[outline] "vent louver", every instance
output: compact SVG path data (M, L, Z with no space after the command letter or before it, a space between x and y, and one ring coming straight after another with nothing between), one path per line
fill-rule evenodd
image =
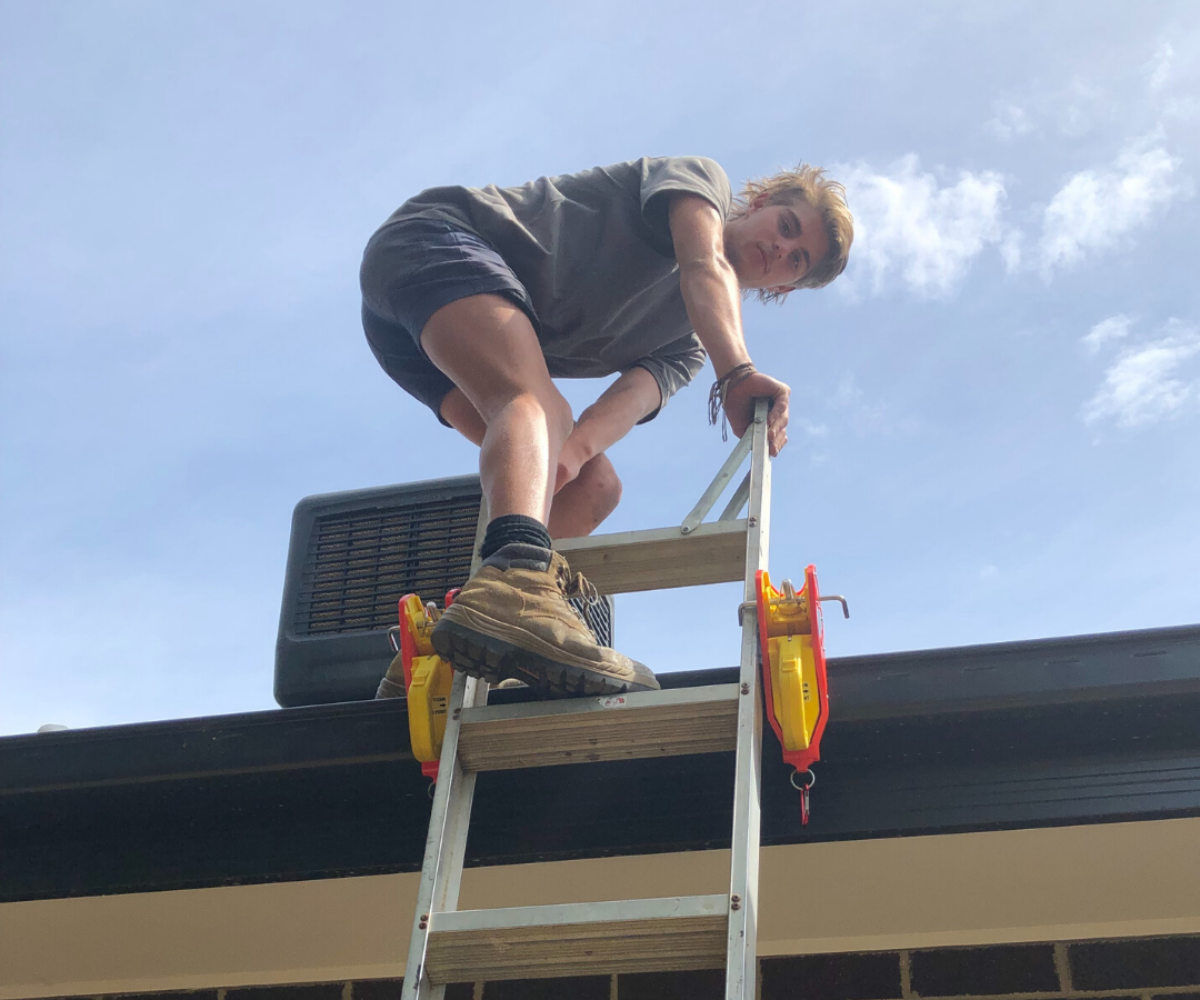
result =
M441 603L447 590L462 584L469 574L479 506L479 495L432 499L398 497L397 505L318 516L311 533L292 624L296 635L324 635L385 629L396 623L396 604L400 596L410 592Z
M597 640L602 645L612 647L614 627L614 606L612 597L602 595L595 598L573 597L569 601L591 629Z

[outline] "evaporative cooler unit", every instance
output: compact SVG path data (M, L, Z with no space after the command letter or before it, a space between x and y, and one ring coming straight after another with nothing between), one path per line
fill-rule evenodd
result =
M276 700L283 707L371 699L394 654L388 638L388 629L398 623L397 602L409 592L442 606L446 592L463 584L469 575L481 499L480 479L475 475L311 496L300 501L294 510L276 651L274 691ZM603 598L581 609L601 642L611 645L613 618L612 598Z

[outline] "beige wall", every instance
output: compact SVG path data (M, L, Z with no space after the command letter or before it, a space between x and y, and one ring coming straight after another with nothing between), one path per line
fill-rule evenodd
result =
M763 857L759 954L773 955L1200 932L1200 818L1163 821L768 848ZM400 975L412 918L417 876L410 874L60 900L0 904L0 999L364 978ZM464 877L462 908L726 891L726 851L468 870Z

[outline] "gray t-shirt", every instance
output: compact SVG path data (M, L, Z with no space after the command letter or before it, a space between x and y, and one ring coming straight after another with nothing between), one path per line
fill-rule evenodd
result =
M724 223L733 200L728 178L716 161L701 157L649 157L561 176L542 178L518 187L445 187L428 189L404 204L383 226L411 219L438 219L474 233L494 246L530 294L540 325L538 334L551 376L587 378L643 367L656 378L664 402L699 372L707 358L688 318L682 297L668 219L669 195L688 192L704 197L717 208Z

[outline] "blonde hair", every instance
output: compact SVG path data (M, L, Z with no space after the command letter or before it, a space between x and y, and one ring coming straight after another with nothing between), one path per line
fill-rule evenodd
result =
M735 200L731 218L741 217L750 211L753 202L762 200L767 204L787 204L798 199L806 202L820 212L825 224L829 247L827 255L791 288L819 288L830 283L845 269L854 235L853 218L845 199L845 189L842 183L826 178L824 169L801 163L793 170L785 170L766 178L748 180ZM758 289L760 302L781 301L788 293L765 289Z

